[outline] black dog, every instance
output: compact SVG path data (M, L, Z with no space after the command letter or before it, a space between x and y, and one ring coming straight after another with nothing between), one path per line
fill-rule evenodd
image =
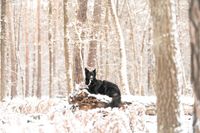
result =
M109 106L114 107L119 107L119 106L121 102L121 94L119 89L117 85L108 81L102 80L104 81L100 80L97 80L96 77L96 69L92 71L89 71L86 67L85 69L85 84L88 85L88 91L93 94L99 94L106 95L113 98L112 99L112 100Z

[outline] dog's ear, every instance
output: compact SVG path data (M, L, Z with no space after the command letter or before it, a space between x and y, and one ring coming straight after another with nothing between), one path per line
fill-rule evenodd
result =
M94 78L96 78L96 69L93 70Z
M86 67L85 69L85 73L86 75L89 71Z
M96 69L95 69L93 71L96 75Z
M85 70L85 72L88 72L89 71L86 67Z

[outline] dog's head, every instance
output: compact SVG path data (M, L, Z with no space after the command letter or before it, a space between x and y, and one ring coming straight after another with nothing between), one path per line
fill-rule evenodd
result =
M96 78L96 69L95 69L91 71L89 71L86 67L85 69L85 83L86 85L90 85Z

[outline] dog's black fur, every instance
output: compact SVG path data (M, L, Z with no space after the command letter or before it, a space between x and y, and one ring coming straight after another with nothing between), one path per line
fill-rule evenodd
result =
M106 95L113 98L112 99L112 100L110 104L109 105L109 106L114 107L119 107L119 106L121 102L121 94L119 89L117 85L108 81L102 80L104 81L100 80L97 80L96 77L96 69L92 71L89 71L86 67L85 69L85 84L88 85L88 91L93 94L99 94Z

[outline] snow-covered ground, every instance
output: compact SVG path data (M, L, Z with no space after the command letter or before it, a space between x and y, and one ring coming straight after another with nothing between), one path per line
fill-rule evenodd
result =
M150 104L155 104L155 97L123 96L122 100L133 102L133 104L124 108L117 109L117 108L112 109L110 108L102 108L85 111L81 110L76 110L69 104L67 98L51 98L53 99L44 98L40 100L36 98L28 98L24 99L20 98L16 98L12 100L7 99L3 102L0 103L0 133L92 133L133 133L156 133L156 115L145 115L145 105ZM184 120L184 131L188 133L192 132L191 128L192 122L192 116L186 114ZM187 102L187 104L193 104L192 98L185 98L185 97L181 99L183 102Z

